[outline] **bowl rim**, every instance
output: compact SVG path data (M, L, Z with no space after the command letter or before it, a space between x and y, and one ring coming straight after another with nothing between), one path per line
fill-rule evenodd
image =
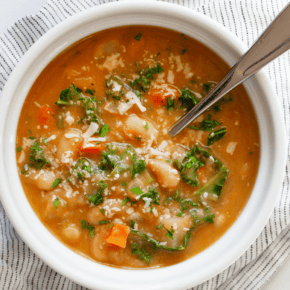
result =
M186 276L182 276L182 272L193 264L188 260L193 260L196 256L176 265L152 270L126 270L104 266L86 259L71 251L57 240L51 246L45 242L42 235L46 230L48 241L52 242L49 231L42 224L31 209L26 212L27 216L17 211L15 199L10 193L14 186L9 175L12 171L6 165L11 147L15 148L13 132L8 132L11 107L15 98L16 86L22 82L24 73L33 66L33 62L42 54L47 52L51 46L67 33L78 27L89 23L96 19L101 19L107 16L113 17L123 13L140 15L148 13L152 15L160 14L168 16L173 15L177 18L183 19L192 23L199 24L217 34L221 40L229 44L236 54L240 55L246 51L246 46L235 36L220 24L202 14L182 6L170 3L158 2L129 2L125 1L96 6L76 14L57 25L40 38L27 52L17 67L12 73L2 93L0 101L0 173L0 190L1 201L13 225L26 244L46 263L58 272L78 283L90 288L113 289L181 289L199 284L216 275L229 266L242 255L258 236L272 213L276 199L280 191L276 188L281 188L286 160L286 135L282 118L283 114L274 90L268 78L264 72L258 72L249 83L249 87L253 81L262 91L265 96L273 95L272 99L267 99L271 107L269 112L273 120L273 128L272 132L275 145L279 150L276 154L277 160L273 167L275 171L269 191L275 189L266 199L262 217L252 227L246 235L240 238L239 248L234 251L229 249L222 260L218 262L214 261L207 267L207 271L198 272L199 278L186 271ZM83 266L91 266L95 271L99 271L103 277L98 276L98 279L93 279L83 272L79 272L70 264L71 260L70 256ZM33 225L28 224L27 220L34 220L36 226L40 231L36 232ZM126 278L131 276L135 283L126 282L122 275ZM62 50L71 44L67 41L58 49ZM22 190L21 196L23 207L27 206ZM108 279L107 271L117 279ZM59 246L58 250L50 248L55 245ZM242 214L237 220L243 219ZM167 282L162 277L168 277ZM143 284L136 284L141 280ZM248 207L248 203L243 211Z

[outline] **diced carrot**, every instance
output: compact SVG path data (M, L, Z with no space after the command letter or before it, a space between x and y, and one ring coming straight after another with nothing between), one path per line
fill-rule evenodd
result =
M82 153L92 155L101 154L101 153L104 149L104 145L102 144L92 144L92 146L83 148L83 141L80 146L80 150Z
M128 226L120 224L114 224L113 227L111 227L107 236L106 241L109 243L119 247L124 248L126 247L127 238L130 232L130 228Z
M178 97L179 93L175 88L175 93L173 94L169 93L168 90L164 89L153 89L150 91L150 95L153 103L156 107L160 107L167 104L167 98L172 97Z
M54 113L53 109L48 106L49 105L45 105L40 108L39 109L37 117L38 124L42 125L43 126L50 126L52 124L53 120L53 118L52 118Z

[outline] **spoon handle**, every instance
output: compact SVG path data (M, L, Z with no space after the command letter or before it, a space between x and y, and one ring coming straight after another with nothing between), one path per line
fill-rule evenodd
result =
M290 48L290 3L280 13L252 46L240 59L232 68L228 74L224 78L212 91L193 108L172 126L169 132L170 136L175 136L177 134L192 122L192 121L209 108L231 90L242 82L249 78L263 67L286 51Z

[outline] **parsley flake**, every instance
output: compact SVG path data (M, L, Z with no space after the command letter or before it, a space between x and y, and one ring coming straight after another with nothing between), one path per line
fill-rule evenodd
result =
M100 222L99 220L99 225L107 224L111 222L107 220L101 220Z
M136 186L138 187L131 188L130 191L136 195L139 195L143 193L143 191L139 188L141 187Z
M127 202L130 202L130 198L128 197L126 197L122 202L122 207L126 205Z
M58 178L54 180L51 187L52 189L58 186L61 182L61 178Z
M57 210L59 204L61 204L61 202L59 198L56 198L54 202L54 205Z
M149 128L148 122L146 122L145 127L146 130L150 129Z
M109 131L111 131L108 124L107 124L103 126L102 126L99 132L100 136L100 137L104 137Z
M138 34L135 38L135 40L140 41L140 40L142 36L142 34Z

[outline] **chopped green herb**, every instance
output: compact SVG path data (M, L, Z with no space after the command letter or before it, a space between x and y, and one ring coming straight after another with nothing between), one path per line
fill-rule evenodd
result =
M209 214L211 215L206 215L203 219L203 221L205 221L209 223L213 223L212 224L214 223L214 219L215 215L213 214Z
M68 105L72 104L69 102L72 101L76 99L77 98L78 100L81 96L81 89L77 88L74 84L71 84L69 87L69 88L62 90L60 94L59 99L55 104L58 105Z
M136 90L135 93L139 99L143 99L142 98L141 94L139 90Z
M191 125L193 126L187 126L187 128L196 130L200 130L201 128L195 125Z
M146 130L150 129L149 128L148 122L146 122L145 127Z
M147 193L142 194L141 198L144 202L145 204L146 202L145 198L150 198L151 200L150 205L149 203L150 207L150 212L152 212L153 208L153 204L160 205L159 201L160 197L158 192L153 188L149 188Z
M139 188L141 187L136 186L138 187L131 188L130 191L136 195L144 194L143 193L143 191Z
M72 104L69 102L78 100L81 96L81 89L77 88L74 84L71 84L69 87L69 88L62 90L60 94L59 99L55 104L56 105L68 105Z
M181 52L182 56L187 50L187 49L183 49Z
M85 172L89 173L90 175L94 175L97 171L96 169L92 168L92 164L88 162L89 161L85 158L80 158L76 163L74 168L72 171L72 173L76 174L79 180L83 181L85 178Z
M186 39L185 34L182 33L181 36L182 36L185 41Z
M111 131L108 124L107 124L103 126L102 126L99 132L100 136L100 137L104 137L109 131Z
M191 207L197 206L197 203L189 199L185 199L180 197L180 193L177 191L175 195L172 197L168 197L170 198L165 199L164 203L166 204L172 201L175 201L179 203L181 207L180 212L177 214L175 214L179 217L181 217L184 212L185 211Z
M142 34L138 34L135 38L135 40L140 41L140 40L142 36Z
M173 251L177 251L184 250L187 246L189 242L190 238L191 229L187 231L184 236L183 243L181 246L171 248L171 247L161 245L160 242L154 239L147 236L146 234L139 231L133 230L131 230L132 233L137 235L144 239L152 244L154 248L163 249Z
M126 182L122 182L121 186L122 184L122 187L126 187Z
M166 160L166 162L170 163L170 160Z
M219 122L215 120L211 120L211 115L209 114L207 119L205 119L203 120L201 126L202 124L202 130L204 131L208 131L212 132L216 126L220 125L220 123Z
M168 98L167 99L167 109L169 112L169 110L174 108L174 99L170 97Z
M45 145L48 146L48 142L47 141L46 142L47 138L43 138L42 140Z
M56 198L54 202L54 205L57 210L59 204L61 204L61 202L59 198Z
M26 163L21 171L21 175L22 173L23 175L27 173L29 169L29 165L27 164Z
M139 141L143 140L141 139L143 138L135 136L135 139Z
M251 152L250 150L249 154L253 154L252 150Z
M17 147L17 151L20 152L21 152L22 148L21 147Z
M208 83L204 83L203 86L204 91L203 94L205 95L207 94L215 87L216 83L214 82L206 82Z
M129 202L130 202L130 198L128 197L126 197L122 202L122 207L125 206L126 203Z
M89 201L95 205L101 204L103 201L103 197L102 193L104 192L107 187L107 183L106 185L102 179L98 184L100 188L96 191L95 192L94 194L87 196L89 197Z
M32 134L32 131L30 130L28 130L29 134Z
M213 104L213 109L216 113L221 111L220 106L220 104L215 104L214 106Z
M89 229L90 237L93 238L94 236L94 227L93 226L88 224L87 227L88 231Z
M115 224L111 224L108 228L109 229L111 229L114 225Z
M156 229L160 229L159 230L163 228L165 226L161 223L157 225L156 228Z
M188 112L189 111L199 102L199 100L192 91L191 91L187 89L184 89L180 91L182 92L181 96L177 99L182 102L182 104L181 108L186 107Z
M159 63L153 68L149 68L149 66L147 66L145 70L143 70L139 71L139 78L132 81L130 85L133 87L137 86L138 85L140 89L146 92L149 87L151 82L154 78L154 74L161 73L163 72L163 69Z
M54 180L52 184L51 188L54 188L58 186L61 182L61 178L58 178Z
M34 137L28 137L28 139L34 140L36 138Z
M135 175L140 174L145 170L146 166L145 160L137 159L137 157L136 152L135 155L134 153L132 157L131 155L131 160L133 163L132 174L132 178L136 177L135 176Z
M43 148L39 146L39 143L35 141L33 145L30 149L30 156L29 160L32 161L32 166L37 169L41 169L44 165L46 165L50 164L50 161L46 159L43 153Z
M130 220L130 228L134 228L135 222L132 220Z
M172 240L174 239L173 236L173 235L175 231L174 229L169 230L164 227L165 230L167 231L166 236Z
M83 220L81 220L81 224L83 229L86 229L86 222Z
M100 211L102 214L103 215L105 215L104 208L101 208Z
M215 142L221 139L226 133L227 129L226 128L222 128L220 129L215 131L211 133L210 134L208 137L208 146L213 144Z
M94 236L94 228L93 226L88 224L86 226L86 222L83 220L82 219L81 224L83 229L88 229L90 234L90 237L93 238Z
M107 224L111 222L107 220L101 220L100 222L99 220L99 225Z
M187 127L195 130L199 130L212 132L215 129L213 128L220 125L220 123L219 122L215 120L211 120L211 114L209 114L206 120L205 118L201 123L201 128L197 126L193 125L195 126L189 126Z

